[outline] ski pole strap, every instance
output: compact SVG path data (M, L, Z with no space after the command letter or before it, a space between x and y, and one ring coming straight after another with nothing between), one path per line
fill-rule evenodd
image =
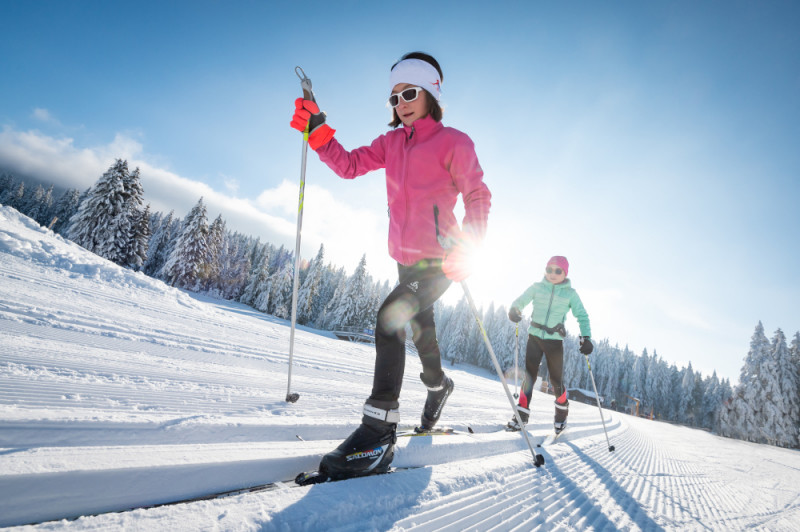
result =
M553 327L548 327L541 324L535 322L531 322L531 326L542 330L550 334L558 334L563 337L567 336L566 335L566 331L565 327L563 323L559 323Z

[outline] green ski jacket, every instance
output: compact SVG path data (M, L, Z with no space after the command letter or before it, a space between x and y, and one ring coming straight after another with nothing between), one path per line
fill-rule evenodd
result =
M551 328L565 321L567 312L571 310L578 322L581 336L591 337L591 331L589 317L575 289L571 288L571 283L569 279L555 286L544 277L541 282L534 283L519 297L510 305L522 311L529 303L533 302L533 310L531 321ZM529 334L544 339L563 339L557 332L549 333L532 325L528 329Z

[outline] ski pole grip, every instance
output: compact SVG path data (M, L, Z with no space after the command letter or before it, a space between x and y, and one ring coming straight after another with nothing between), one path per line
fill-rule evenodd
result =
M303 93L303 99L314 101L316 103L314 95L312 89L312 84L310 78L308 78L303 70L300 66L296 66L295 71L301 82L301 86Z

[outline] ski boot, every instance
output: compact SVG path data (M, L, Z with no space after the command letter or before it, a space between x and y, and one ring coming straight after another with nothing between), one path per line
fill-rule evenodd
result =
M529 420L530 410L518 405L517 410L519 417L522 420L523 426L527 424ZM510 431L520 431L522 428L517 420L517 416L513 416L511 420L507 423L506 429Z
M333 451L323 456L319 468L320 475L326 476L329 481L389 472L393 458L394 446L397 440L396 429L399 418L398 401L381 401L368 399L364 406L362 421L361 425L341 444Z
M560 434L566 426L566 421L568 416L569 404L566 391L555 401L554 429L556 434Z
M427 397L423 412L421 417L420 432L431 431L439 419L443 407L454 388L454 383L450 378L443 374L440 381L432 385L428 384L424 378L424 374L420 374L421 379L428 389Z

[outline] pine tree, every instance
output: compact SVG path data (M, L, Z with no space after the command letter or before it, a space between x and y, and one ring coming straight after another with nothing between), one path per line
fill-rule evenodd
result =
M13 189L15 184L15 179L10 173L4 172L0 174L0 204L4 204L3 200L9 190Z
M225 243L225 239L226 225L220 213L212 223L209 228L206 244L206 249L205 268L201 271L200 284L203 290L209 291L213 290L217 292L221 291L219 283L222 266L222 259Z
M164 277L171 285L192 290L198 290L200 281L206 268L208 228L206 209L201 198L186 217L180 234L164 266L163 273Z
M68 232L69 238L86 249L118 264L126 266L140 266L146 258L141 255L139 243L144 237L136 232L146 230L146 224L141 222L143 193L138 168L132 173L128 172L127 161L118 159L89 191L72 220Z
M439 346L445 348L446 357L452 362L461 363L468 359L471 347L470 342L474 321L468 302L464 295L456 306L447 328L445 341L443 342L444 346Z
M369 309L371 304L370 291L371 279L366 270L366 255L364 254L354 272L348 279L341 299L337 309L339 327L355 328L360 329L370 328L372 324L368 322Z
M125 260L125 265L137 271L141 269L147 258L151 233L149 221L150 221L150 205L148 204L143 211L139 211L134 214L132 218L132 230L127 258Z
M54 204L51 214L51 220L56 217L56 221L52 228L55 233L62 234L69 225L70 220L77 211L81 200L81 193L76 189L68 189Z
M225 299L229 299L237 300L243 292L246 286L249 272L251 268L249 248L247 240L244 236L238 233L231 234L226 232L224 243L224 251L222 255L221 268L220 272L221 296Z
M324 246L320 245L317 255L310 263L303 281L298 291L298 299L297 322L301 324L307 324L312 323L315 317L314 312L317 307L316 303L322 287L322 277L325 269L324 260Z
M172 235L172 227L174 211L170 211L166 218L159 213L151 217L150 225L153 229L152 234L148 243L148 256L141 270L147 275L155 277L162 268L167 259L171 247Z
M52 196L53 185L51 185L46 191L42 185L37 185L30 195L22 199L22 204L18 210L32 219L41 225L46 227L49 223L48 216L52 208L53 201Z
M730 402L730 411L726 417L729 432L732 436L750 441L764 441L762 434L762 410L765 391L761 374L769 357L769 342L764 333L763 324L759 322L751 339L750 348L746 356L740 375L739 383Z
M292 301L293 269L294 269L293 261L286 261L282 268L271 279L271 286L269 304L269 313L281 319L291 319Z
M270 285L269 280L270 274L269 270L270 256L270 249L268 245L263 245L256 244L251 255L253 263L247 285L239 299L243 303L265 312L268 306Z
M796 413L800 405L800 397L798 390L800 383L796 378L795 368L791 360L791 353L787 345L785 336L781 329L778 329L773 337L771 348L773 373L767 381L768 398L770 403L767 413L765 423L774 435L775 442L781 447L793 447L798 446L798 427Z
M20 182L7 190L6 194L0 198L0 203L14 208L21 212L20 208L23 204L25 193L25 187L24 183Z
M796 442L795 447L800 448L800 332L796 332L789 348L788 365L787 372L793 373L795 382L799 384L795 389L795 399L789 413L790 424L795 427Z
M328 266L323 277L323 288L322 286L320 301L324 303L315 321L315 325L320 328L327 330L333 330L331 311L334 305L333 301L337 298L337 294L343 292L347 277L346 273L343 267L336 268L332 266Z
M682 373L680 391L679 410L680 414L678 420L681 424L694 425L695 399L694 391L695 381L695 375L690 361Z

